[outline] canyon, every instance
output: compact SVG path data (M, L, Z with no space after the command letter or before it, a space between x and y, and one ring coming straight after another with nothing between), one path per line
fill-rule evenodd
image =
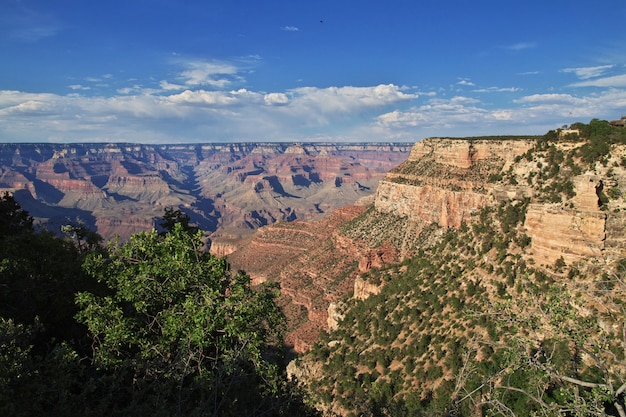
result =
M229 259L234 266L248 271L256 282L279 282L290 325L288 340L296 352L306 352L313 344L321 331L337 325L341 317L336 306L348 297L363 299L380 291L380 285L366 280L368 271L385 267L409 258L426 243L421 239L435 226L442 234L448 228L460 229L465 225L477 222L482 209L497 210L502 204L525 205L525 218L517 234L527 237L530 245L524 257L528 263L549 271L560 262L569 265L591 264L602 265L616 261L625 255L626 170L621 160L626 157L626 146L614 146L609 160L584 167L583 171L571 172L563 163L557 170L551 155L573 153L581 143L559 142L542 151L537 151L538 137L508 138L428 138L415 144L405 162L390 170L379 183L375 195L360 205L340 208L326 219L312 222L276 223L260 229L229 254ZM568 196L557 191L547 194L560 181L571 181L572 191ZM612 190L613 198L602 203L599 198L603 188ZM548 170L560 172L551 177Z
M279 221L309 220L328 216L333 209L354 203L358 199L372 195L385 173L406 159L411 146L407 143L350 143L346 144L304 143L256 143L149 145L111 143L107 144L0 144L0 192L12 192L19 203L44 227L57 232L62 225L70 223L81 224L103 236L106 241L117 236L123 241L132 234L157 227L166 207L179 209L204 231L217 254L224 255L233 250L232 244L259 227Z
M209 258L231 272L245 270L255 287L267 283L286 317L287 375L296 378L305 398L324 415L495 415L503 410L516 415L545 411L545 415L561 415L563 411L589 416L588 403L600 414L623 415L624 403L624 279L626 266L626 130L595 119L588 125L578 124L564 136L557 129L542 136L511 136L460 138L428 138L411 145L260 144L256 145L183 145L167 147L136 145L6 145L2 156L1 187L15 195L43 226L89 221L102 232L156 227L164 208L178 208L207 233L207 249L229 262ZM172 236L188 237L181 228L157 241L167 242ZM197 298L187 308L194 311Z
M227 256L233 270L245 270L256 284L275 281L281 288L281 304L288 318L289 327L286 341L299 354L311 349L321 331L337 325L340 318L338 305L349 296L359 300L380 292L380 285L366 280L368 272L401 262L417 252L433 227L442 231L476 222L482 210L506 203L525 205L525 216L518 235L528 237L527 261L548 270L560 261L568 265L609 263L624 256L626 244L626 205L624 197L626 146L614 145L609 160L585 166L575 173L565 164L552 161L554 153L575 155L584 142L558 141L539 149L540 137L494 137L486 138L428 138L412 144L220 144L186 145L79 144L69 145L37 144L0 144L0 191L11 191L22 206L41 223L54 227L71 222L82 223L108 238L118 235L122 240L136 232L156 227L165 207L179 208L207 233L213 255ZM571 186L571 193L548 191L560 184L564 171ZM601 200L606 191L613 198Z

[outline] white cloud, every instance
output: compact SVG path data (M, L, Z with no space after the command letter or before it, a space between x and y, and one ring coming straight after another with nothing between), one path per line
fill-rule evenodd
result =
M495 120L504 121L512 121L515 113L513 111L509 110L496 110L491 113L491 118L492 116Z
M519 99L514 100L515 103L526 104L548 104L567 105L582 104L581 100L569 94L559 94L553 93L551 94L536 94L523 97Z
M286 26L282 27L282 30L290 32L295 32L299 31L299 28L294 26Z
M159 84L162 89L166 91L179 90L184 90L185 86L178 84L174 84L169 82L165 80L162 80Z
M197 91L186 90L178 94L168 96L165 100L170 103L174 104L189 105L216 106L227 106L231 105L236 101L236 97L232 94L227 92L218 92L201 90Z
M144 90L143 89L140 85L135 85L131 87L125 87L118 89L117 90L118 93L123 95L136 94L140 93Z
M74 85L69 85L68 87L73 90L90 90L91 88L92 87L85 86L78 84L72 84Z
M576 87L616 87L614 88L626 87L626 74L622 74L624 75L619 75L591 80L578 82L570 85Z
M377 119L379 124L388 127L392 126L401 127L415 127L419 126L423 123L429 123L430 119L426 112L419 111L416 109L408 111L403 111L395 110L391 112L380 115Z
M570 68L566 68L560 71L566 73L573 73L579 78L584 80L586 79L598 77L604 74L609 69L613 68L613 65L604 65L602 66L586 67Z
M269 93L264 96L264 100L266 104L271 105L285 105L289 103L289 99L287 95L283 93Z
M433 135L473 136L487 134L542 134L563 124L578 121L586 121L592 118L619 113L626 105L626 91L615 89L596 95L578 97L567 94L537 94L523 97L504 107L493 109L470 97L455 97L451 99L433 99L422 105L404 110L396 110L380 115L376 120L376 127L380 133L390 137L404 132L419 131L426 137L431 131Z
M450 126L456 123L463 123L476 122L482 118L487 111L477 106L480 102L470 97L457 96L450 99L433 99L423 106L418 107L414 107L405 112L395 111L391 113L384 114L378 117L378 124L383 126L397 128L403 128L404 125L414 127L424 126L431 127L437 126L442 127Z
M458 82L457 81L457 85L470 86L475 86L475 84L468 79L463 79Z
M310 140L322 138L329 140L415 140L427 136L472 136L488 134L541 134L562 124L588 120L594 117L619 117L626 106L626 90L613 89L584 96L565 94L534 94L498 104L485 103L471 96L439 97L426 94L419 96L415 91L391 84L373 86L307 87L267 93L241 89L226 91L157 89L153 90L129 87L133 94L117 94L111 97L90 96L74 93L69 95L37 94L14 91L0 91L0 140L11 142L28 141L121 141L154 143L163 142L199 142L245 140Z
M181 72L179 77L183 80L185 85L190 86L210 86L218 88L222 88L226 87L232 83L233 79L242 79L237 75L239 71L236 66L228 63L216 62L193 61L185 63L187 70Z
M305 87L289 90L293 97L293 102L308 109L316 109L321 112L326 113L333 113L338 112L343 113L371 107L380 107L402 102L418 98L418 94L404 93L401 88L392 84L385 85L381 85L370 87L355 87L351 86L339 87L318 88L314 87Z
M485 88L472 90L473 92L482 93L489 93L496 92L494 93L505 92L517 92L521 91L521 89L516 87L507 87L503 88L499 87L487 87L489 88Z
M226 91L190 90L166 94L166 90L151 90L133 86L120 89L117 95L110 97L87 96L76 94L64 96L49 94L31 94L15 91L0 91L0 138L13 141L32 141L57 140L76 141L107 140L149 142L187 139L192 141L229 140L235 138L250 140L269 139L274 140L341 135L341 131L354 129L354 125L376 116L381 110L406 103L419 96L393 84L362 87L333 87L325 88L305 87L282 92L262 93L242 89Z
M48 113L54 112L54 104L49 102L38 100L27 100L20 103L0 110L0 114L29 115L42 115Z

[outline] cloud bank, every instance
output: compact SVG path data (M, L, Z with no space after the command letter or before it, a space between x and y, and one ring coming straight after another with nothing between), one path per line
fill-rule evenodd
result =
M296 87L282 91L255 91L245 87L246 66L214 61L180 61L176 63L178 70L168 79L153 81L151 85L135 84L137 80L126 80L126 85L104 93L95 87L122 83L109 73L68 84L68 94L35 93L9 90L0 91L0 141L5 142L110 142L173 143L245 141L301 141L314 140L337 141L416 141L427 136L472 136L489 134L542 134L563 124L587 120L603 115L621 115L626 105L626 75L601 77L611 66L572 68L561 72L575 74L582 80L575 85L606 87L603 91L579 95L571 93L527 94L519 87L480 86L473 80L461 77L447 89L430 90L396 85L392 83L367 86ZM471 87L462 93L458 87Z

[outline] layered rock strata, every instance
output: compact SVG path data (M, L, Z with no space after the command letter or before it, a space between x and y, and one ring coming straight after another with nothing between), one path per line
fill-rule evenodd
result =
M482 207L495 206L501 201L530 199L531 203L528 207L523 230L531 239L531 255L540 265L551 265L561 258L569 265L590 257L617 256L617 248L624 239L623 215L621 211L625 202L621 197L603 206L599 199L599 192L609 184L615 189L624 188L626 181L623 177L624 168L618 162L625 149L614 147L615 161L607 164L610 168L599 166L594 171L572 176L573 197L557 203L547 202L535 195L539 191L528 184L539 172L546 162L536 158L529 161L520 157L535 145L535 139L496 140L426 139L414 146L407 161L389 173L380 183L376 194L375 207L378 212L389 213L410 219L413 224L411 234L432 223L445 227L458 227L471 220ZM555 149L565 152L573 148L572 143L557 143ZM512 184L501 180L506 175L510 176Z
M516 233L530 237L530 246L524 255L537 266L550 271L559 259L572 266L586 262L603 263L626 256L626 170L621 161L626 157L626 147L614 147L611 159L589 171L568 174L572 192L550 195L552 182L562 177L548 177L548 153L535 150L537 138L519 139L425 139L414 146L407 161L390 171L379 183L372 206L351 215L339 214L327 223L305 223L277 224L260 229L243 252L236 251L231 255L233 262L241 264L259 281L280 281L292 324L290 338L297 351L306 350L320 329L335 326L342 316L337 301L351 293L354 298L364 299L380 290L379 284L370 283L361 275L372 268L379 268L411 255L419 245L422 232L460 226L478 221L478 215L485 206L497 211L501 203L512 201L526 207L522 223L517 225ZM572 151L582 143L552 143L554 153ZM613 195L608 202L602 198L604 191ZM339 258L343 267L335 267ZM557 172L565 167L551 167Z
M0 144L0 191L15 192L18 202L54 230L68 222L82 222L108 239L118 234L123 241L131 234L154 227L167 206L179 208L204 230L211 233L220 254L234 250L234 242L259 227L278 221L305 220L327 215L335 208L354 203L357 199L373 194L380 179L389 170L405 160L410 148L410 144L246 143L228 144L164 145L110 144Z

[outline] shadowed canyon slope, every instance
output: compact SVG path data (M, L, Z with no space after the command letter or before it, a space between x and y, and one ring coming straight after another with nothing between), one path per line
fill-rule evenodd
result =
M118 234L124 240L132 233L151 229L166 207L179 208L204 230L213 234L212 239L225 241L220 250L228 252L229 242L239 239L259 227L278 221L306 220L328 215L332 210L374 193L378 182L386 172L407 158L410 144L338 144L240 143L235 144L169 145L99 144L0 144L0 191L12 191L21 205L39 220L46 222L54 230L70 221L83 223L108 239Z

